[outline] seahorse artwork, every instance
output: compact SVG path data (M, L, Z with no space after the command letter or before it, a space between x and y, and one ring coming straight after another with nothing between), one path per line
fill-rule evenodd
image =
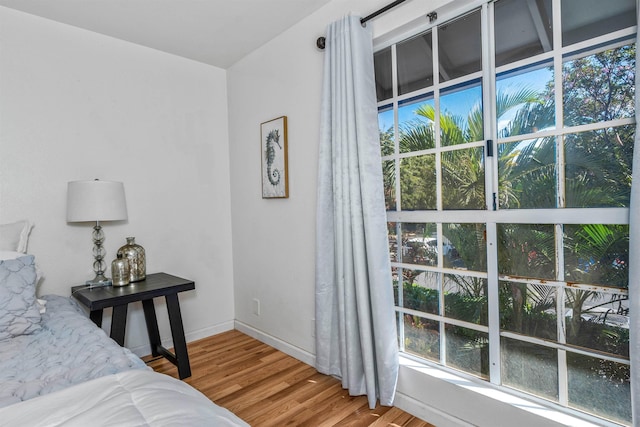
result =
M267 173L268 178L270 183L274 186L278 185L280 181L280 171L276 169L271 170L275 159L275 151L274 142L282 151L282 147L279 141L280 137L278 129L274 129L268 133L266 140L266 151Z

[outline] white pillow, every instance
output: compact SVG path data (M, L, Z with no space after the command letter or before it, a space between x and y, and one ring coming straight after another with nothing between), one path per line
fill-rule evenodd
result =
M0 251L15 251L23 253L27 251L29 235L33 226L28 220L23 220L12 223L4 224L0 224Z
M25 255L26 254L20 252L14 251L4 250L0 250L0 261L7 260L16 259L20 257Z

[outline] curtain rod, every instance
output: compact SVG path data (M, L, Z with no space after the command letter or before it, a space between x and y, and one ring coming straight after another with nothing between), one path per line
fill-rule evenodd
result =
M407 0L397 0L391 3L368 15L360 20L361 24L364 25L368 21L380 15L402 3ZM319 37L316 42L316 46L322 50L325 48L326 37Z

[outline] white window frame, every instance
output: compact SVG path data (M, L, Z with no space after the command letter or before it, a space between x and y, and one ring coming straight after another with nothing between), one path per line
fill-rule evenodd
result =
M562 66L572 52L581 51L579 56L584 56L585 50L600 51L599 44L608 43L606 49L629 44L629 38L635 35L637 27L629 28L568 46L562 47L560 31L554 31L554 50L496 68L494 50L493 25L494 0L479 0L443 15L434 23L421 25L386 40L380 40L373 46L376 51L391 47L393 98L379 102L379 107L392 106L394 114L394 153L383 157L383 161L395 161L397 166L402 158L445 151L456 147L440 148L439 109L442 89L481 78L484 110L484 140L465 144L465 148L484 147L487 139L493 141L493 157L488 158L493 167L485 166L485 179L486 209L481 223L486 224L487 242L487 272L463 272L467 276L488 278L488 326L479 325L438 315L403 308L402 291L397 295L400 299L396 312L400 315L405 313L440 322L440 336L444 337L444 323L460 326L489 334L489 382L501 388L500 337L512 338L558 350L559 402L562 411L576 413L568 405L567 365L564 335L564 316L559 316L558 337L557 343L500 330L499 319L498 281L515 281L515 279L498 275L497 250L490 249L497 246L497 225L502 223L541 224L553 224L559 232L563 224L583 224L586 213L591 224L628 224L629 208L563 208L565 200L560 200L559 209L531 209L493 210L493 193L498 193L498 144L548 136L562 138L567 134L634 124L635 118L626 118L580 126L562 127L538 133L497 138L495 110L496 76L506 71L538 63L545 60L552 61L555 69L555 93L556 123L563 123L562 84ZM438 76L438 33L436 26L478 9L481 10L483 50L482 59L482 71L440 83ZM395 44L427 30L432 31L434 85L398 96L397 63ZM401 101L432 93L435 111L434 132L437 136L435 149L400 154L398 140L398 106ZM396 211L387 211L387 218L389 223L433 223L437 225L438 236L442 236L442 223L478 223L478 211L442 210L441 161L436 155L436 182L438 209L433 211L401 211L400 167L395 167L395 193L399 204ZM438 266L426 266L393 262L392 267L440 273L440 277L445 274L461 274L459 270L443 267L442 253L443 238L438 238ZM578 284L571 287L627 295L627 290L584 284ZM564 277L564 269L562 240L558 240L556 278ZM560 0L553 0L553 24L555 29L560 28ZM559 280L545 280L544 284L562 290L566 287L565 281ZM629 359L597 354L599 358L629 365ZM557 298L557 313L564 311L564 292L560 292L561 297ZM571 347L572 352L591 356L595 354ZM446 355L444 339L441 339L441 360ZM404 322L398 321L398 331L404 336ZM519 283L538 283L535 279L525 280L518 278ZM563 186L564 180L562 173L558 173L558 185ZM444 307L444 293L440 291L440 307ZM404 342L400 340L400 350L404 351ZM415 360L409 353L403 355ZM506 388L509 392L522 393ZM402 290L402 278L398 281ZM565 194L562 188L558 193Z

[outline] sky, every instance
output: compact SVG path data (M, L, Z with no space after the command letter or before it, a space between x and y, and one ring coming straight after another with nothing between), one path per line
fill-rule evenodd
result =
M546 83L554 76L547 66L531 71L520 72L498 77L496 87L498 91L515 92L525 87L540 92L544 91ZM482 94L481 86L477 83L469 87L465 87L452 91L442 93L440 101L442 110L447 111L456 116L466 118L468 114L476 104L481 102ZM415 111L418 107L426 103L433 105L433 93L422 95L422 98L400 106L398 113L400 124L416 119ZM393 112L390 108L379 113L379 129L385 130L393 126ZM499 129L503 128L513 117L515 109L500 118L498 125Z

